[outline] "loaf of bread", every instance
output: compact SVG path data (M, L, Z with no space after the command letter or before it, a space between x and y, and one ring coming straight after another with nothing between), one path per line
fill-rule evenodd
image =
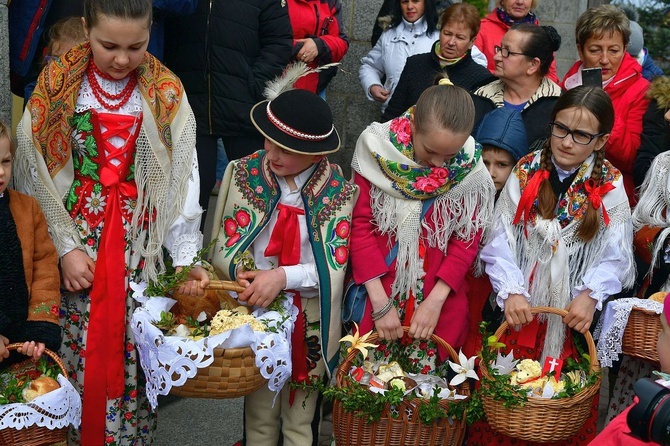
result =
M54 379L50 377L42 376L32 381L31 381L30 385L23 390L22 395L25 402L29 402L37 397L57 389L60 388L59 383Z

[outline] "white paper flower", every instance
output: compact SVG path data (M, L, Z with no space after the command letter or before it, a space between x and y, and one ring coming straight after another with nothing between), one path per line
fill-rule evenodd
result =
M185 337L189 337L191 333L187 326L183 324L179 324L175 329L175 334L176 336Z
M503 356L500 352L498 352L496 362L492 365L492 369L497 369L499 375L507 375L511 373L515 368L518 361L513 356L513 352L511 352L507 355Z
M202 312L198 315L196 320L199 322L202 322L206 320L207 318L207 316L205 312L204 311L200 311Z
M460 364L452 363L454 362L448 361L448 362L453 371L458 374L450 381L450 385L454 386L458 385L462 383L468 378L473 378L479 381L479 379L474 369L476 356L473 356L468 359L463 353L461 348L461 351L459 353L459 360Z
M137 283L133 281L130 281L129 285L133 292L132 297L137 301L141 303L145 303L147 299L145 295L145 291L148 285L148 283L144 281Z

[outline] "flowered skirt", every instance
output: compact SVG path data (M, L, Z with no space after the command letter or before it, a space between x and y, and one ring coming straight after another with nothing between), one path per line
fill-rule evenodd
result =
M125 332L125 347L124 370L125 386L122 398L107 400L105 436L105 445L131 445L136 446L151 445L156 427L156 414L152 412L145 393L145 381L131 328L127 324ZM67 369L68 377L80 394L83 395L84 373L86 361L87 335L89 325L90 305L89 290L75 293L64 292L62 298L60 318L63 329L63 340L60 353ZM82 239L82 244L87 247L88 253L95 261L102 225L91 230L84 219L75 217L74 221ZM140 263L140 256L132 251L127 242L126 255L127 275L131 278ZM131 290L127 287L129 291L126 297L126 321L130 321L136 306ZM68 445L80 445L80 429L71 428L68 437Z

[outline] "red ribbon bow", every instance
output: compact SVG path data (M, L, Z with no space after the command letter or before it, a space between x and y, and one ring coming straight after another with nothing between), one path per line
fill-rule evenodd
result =
M278 266L289 266L298 264L300 260L300 230L298 216L306 214L303 209L279 203L277 207L279 211L277 220L264 253L268 257L276 255L278 259ZM291 339L292 378L295 383L307 383L309 377L307 365L307 347L305 343L306 323L302 307L300 292L294 291L293 302L298 309L298 313ZM295 398L295 388L290 390L289 405L293 405Z
M589 178L585 183L585 188L587 197L594 209L598 209L602 206L603 219L606 226L609 225L609 217L605 207L602 202L602 197L616 188L612 183L607 183L603 185L598 187L593 179Z
M543 181L549 178L550 173L547 169L542 169L537 171L527 185L520 199L514 219L513 224L519 223L523 214L525 213L525 219L530 218L530 212L539 192L539 188Z
M304 215L304 211L299 208L282 204L278 204L277 208L279 211L277 220L264 254L268 257L278 255L278 266L295 265L300 261L300 240L299 215Z

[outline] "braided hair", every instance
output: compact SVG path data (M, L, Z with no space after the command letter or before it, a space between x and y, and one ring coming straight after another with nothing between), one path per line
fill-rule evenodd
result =
M608 94L598 87L581 86L568 91L560 97L551 113L551 121L553 122L560 111L572 108L583 109L593 114L599 122L599 133L610 134L614 124L614 110ZM596 235L600 227L599 212L588 198L586 204L587 208L577 232L578 236L585 242L591 241ZM558 198L547 178L540 185L538 196L538 212L544 219L551 219L555 217L555 211ZM605 148L595 151L593 167L590 177L594 182L596 187L601 187L604 174ZM550 172L555 168L551 158L551 137L545 144L541 152L540 168Z

